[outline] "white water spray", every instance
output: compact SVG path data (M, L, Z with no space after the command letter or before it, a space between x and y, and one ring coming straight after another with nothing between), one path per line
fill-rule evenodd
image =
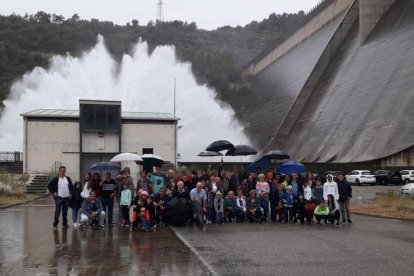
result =
M13 84L9 98L4 101L5 108L0 123L0 150L9 151L22 150L23 144L23 119L19 114L37 109L72 109L77 110L79 106L79 99L90 99L121 100L123 111L162 112L173 113L173 80L177 79L177 116L181 118L178 124L183 126L178 132L178 151L182 157L181 161L209 160L197 158L197 154L205 149L208 144L219 139L226 139L236 144L243 143L249 144L248 138L244 135L242 126L233 117L233 112L229 106L217 103L214 98L214 92L206 87L197 85L191 71L191 65L187 63L178 63L175 57L174 48L170 46L157 47L149 57L146 42L139 42L135 47L132 55L124 55L121 64L116 63L105 48L103 37L99 37L96 46L79 58L68 56L56 56L50 59L50 69L35 68L32 72L25 74L22 79ZM225 160L232 161L231 157Z

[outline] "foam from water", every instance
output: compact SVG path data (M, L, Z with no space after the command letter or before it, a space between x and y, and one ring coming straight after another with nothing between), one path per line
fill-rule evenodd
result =
M124 54L121 62L117 63L108 52L102 37L98 37L98 41L95 47L78 58L70 56L55 56L50 59L50 66L48 70L38 67L26 74L12 85L9 98L4 101L5 108L0 123L0 150L5 151L23 150L23 120L19 114L37 109L72 109L77 110L79 106L79 99L91 99L120 100L124 111L162 112L173 113L174 104L173 95L173 88L174 78L177 82L176 115L181 118L178 124L183 126L178 132L178 151L182 157L182 161L206 160L195 157L211 142L220 139L229 140L236 144L250 142L243 132L243 127L234 118L234 114L230 107L214 100L215 92L207 87L198 85L191 72L191 65L187 63L178 63L175 57L174 47L170 46L157 47L149 57L148 52L147 42L137 42L131 55Z

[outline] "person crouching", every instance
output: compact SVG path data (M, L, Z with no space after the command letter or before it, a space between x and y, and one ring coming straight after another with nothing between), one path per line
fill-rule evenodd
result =
M296 219L300 221L300 224L304 224L305 220L305 215L306 213L305 208L306 202L303 195L301 194L300 193L298 197L294 202L294 207L296 210Z
M321 201L319 205L315 208L314 213L315 217L317 221L317 224L321 225L321 220L324 219L325 224L327 224L327 220L329 215L329 209L326 205L324 201Z
M82 206L81 222L82 226L82 230L86 230L86 225L88 222L92 225L94 225L97 221L99 224L100 229L104 229L104 225L105 213L103 209L102 205L99 199L95 197L95 192L91 191L87 200L83 201Z
M263 214L260 207L260 202L257 196L256 191L257 190L251 190L249 193L249 197L246 202L246 207L247 211L246 214L250 222L256 221L257 222L261 222L261 217L262 219Z

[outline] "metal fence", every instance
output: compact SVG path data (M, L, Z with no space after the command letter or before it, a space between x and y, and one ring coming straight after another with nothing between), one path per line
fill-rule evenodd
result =
M10 152L0 151L0 162L16 162L23 161L23 153L18 151Z

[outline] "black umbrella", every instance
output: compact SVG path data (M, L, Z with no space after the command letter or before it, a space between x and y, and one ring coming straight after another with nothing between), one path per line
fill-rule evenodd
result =
M175 226L180 226L184 225L186 221L190 218L189 213L190 215L190 207L188 203L187 199L181 198L177 198L175 197L167 202L164 217L165 222L168 224Z
M208 146L207 145L206 151L213 151L218 152L224 150L228 150L234 148L234 145L230 142L226 140L219 140L212 143Z
M147 168L151 168L155 166L162 166L165 162L160 156L152 154L145 154L141 156L143 160L142 163L143 167Z
M225 155L228 156L242 156L253 155L257 154L257 150L252 147L253 146L245 145L237 145L233 148L228 150Z
M222 156L224 155L218 152L212 151L202 151L204 152L200 152L197 156L204 157L209 157Z
M90 169L95 170L102 171L119 170L121 168L120 164L109 162L98 162L100 163L96 163L91 166Z
M290 156L287 154L279 150L270 150L272 151L268 151L265 155L261 156L267 158L271 159L275 159L279 160L290 159Z

